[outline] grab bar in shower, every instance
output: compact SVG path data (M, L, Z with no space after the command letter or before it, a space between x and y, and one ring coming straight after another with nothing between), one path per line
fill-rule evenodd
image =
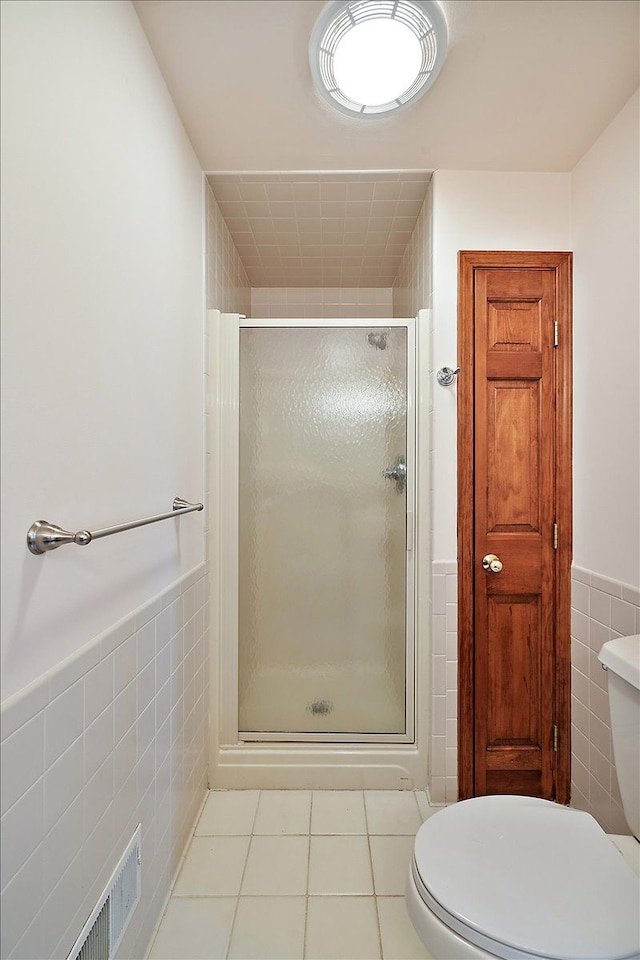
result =
M32 524L27 533L27 542L28 548L32 554L39 555L55 549L64 544L71 543L84 546L97 539L128 530L195 511L200 511L204 508L202 503L192 503L177 496L173 502L173 507L172 511L109 527L102 528L95 531L81 530L74 532L66 531L60 527L47 521L37 521Z

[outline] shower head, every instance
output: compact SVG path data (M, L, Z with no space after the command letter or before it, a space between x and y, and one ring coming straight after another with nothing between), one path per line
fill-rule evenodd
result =
M378 349L385 350L387 346L387 332L370 332L367 337L368 343Z

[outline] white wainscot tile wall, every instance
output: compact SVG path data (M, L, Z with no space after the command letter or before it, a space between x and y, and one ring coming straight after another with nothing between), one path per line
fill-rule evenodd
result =
M597 658L603 644L614 637L640 634L640 590L575 566L572 574L572 805L591 813L608 833L630 834L622 808L612 748L606 673Z
M142 894L119 950L119 957L144 958L207 787L208 618L205 563L64 662L2 705L1 812L3 922L0 953L3 958L66 958L138 823L142 824Z
M432 730L430 780L429 792L432 803L436 804L456 802L458 794L457 756L457 562L433 561L432 566L431 616L432 632Z

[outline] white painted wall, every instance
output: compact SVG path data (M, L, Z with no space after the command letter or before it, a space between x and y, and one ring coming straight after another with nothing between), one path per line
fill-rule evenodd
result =
M2 46L3 284L2 675L3 697L20 689L203 560L203 519L200 513L102 540L84 548L68 546L41 558L28 553L24 537L31 521L44 518L68 528L96 528L170 509L174 494L200 500L203 494L202 338L203 334L203 185L200 169L171 101L131 3L102 0L11 0L3 5Z
M640 313L638 275L640 260L639 232L640 94L636 93L576 166L571 176L574 260L574 448L575 532L574 561L578 566L634 586L640 586Z
M436 370L445 365L455 367L457 352L457 254L459 250L521 250L566 251L571 249L570 208L570 174L513 173L443 170L435 172L433 180L433 291L434 326L433 365ZM434 561L454 560L457 554L456 535L457 474L456 455L456 402L455 387L444 388L435 383L433 387L433 498L434 533L433 556Z

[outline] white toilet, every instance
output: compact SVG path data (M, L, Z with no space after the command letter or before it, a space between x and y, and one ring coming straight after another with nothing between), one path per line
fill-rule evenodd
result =
M420 939L435 960L466 960L470 958L526 958L532 960L627 960L640 957L640 884L637 867L640 835L640 636L610 640L603 648L599 658L607 669L615 760L625 814L636 840L630 837L610 839L590 814L540 799L520 796L492 796L469 799L443 809L426 821L417 833L406 896L408 912Z

